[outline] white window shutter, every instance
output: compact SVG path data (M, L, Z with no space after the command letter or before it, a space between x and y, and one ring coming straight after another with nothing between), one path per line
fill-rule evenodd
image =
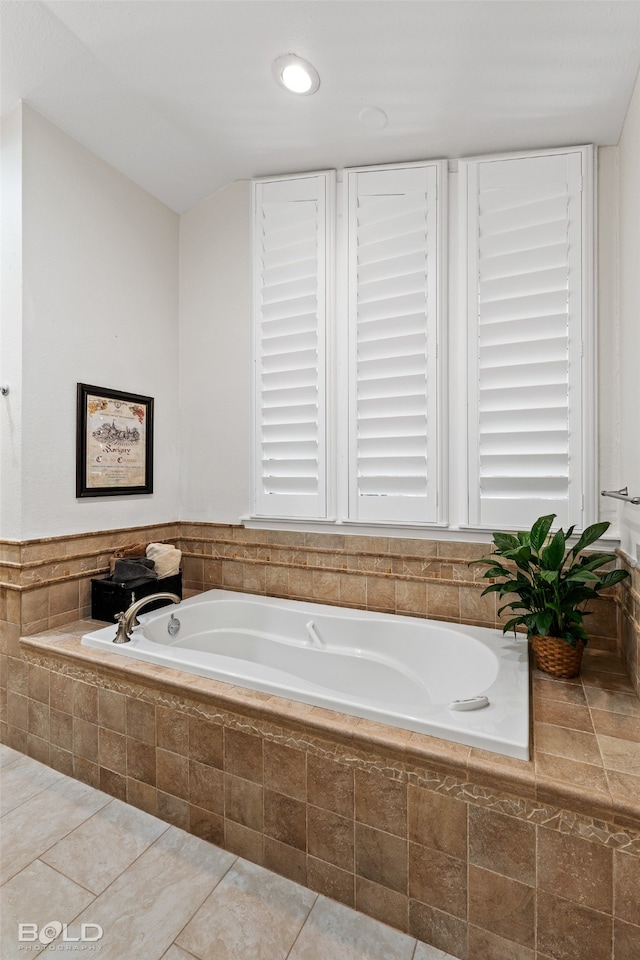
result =
M416 523L438 521L439 436L438 377L439 282L441 235L438 188L441 165L431 164L347 171L349 344L349 518L354 521Z
M254 469L255 515L269 517L326 518L326 326L328 303L328 252L332 242L331 221L334 174L329 172L304 176L264 180L254 182L254 252L255 464Z
M557 513L559 525L582 524L583 496L583 416L582 351L583 331L583 221L582 166L587 154L579 150L525 157L461 162L467 175L469 292L468 311L469 523L474 526L502 529L526 528L541 514Z

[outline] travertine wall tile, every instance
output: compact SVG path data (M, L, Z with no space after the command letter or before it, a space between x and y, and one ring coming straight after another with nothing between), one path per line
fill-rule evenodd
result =
M263 760L262 756L263 744L261 738L232 729L226 729L224 740L224 771L239 777L259 783L263 783Z
M468 874L469 888L469 922L502 938L516 944L533 949L536 940L535 887L511 879L474 865L470 865Z
M356 875L355 882L355 903L349 905L354 905L356 909L404 932L408 932L409 923L408 908L408 901L406 897L386 887Z
M640 926L630 924L614 917L614 960L636 960L638 951L638 943L640 943Z
M310 805L307 808L308 850L309 855L338 867L353 875L355 871L354 853L355 849L355 833L353 820L345 818L324 809Z
M264 789L262 785L225 773L224 778L224 810L226 818L241 826L262 834L264 829L263 800Z
M264 830L265 836L302 851L306 851L306 807L303 802L265 788L264 793Z
M98 761L101 766L126 778L127 766L127 742L125 736L100 726L99 731L98 754Z
M307 798L309 803L334 812L348 818L354 819L354 770L350 767L337 764L329 758L319 756L309 755L307 761Z
M300 800L306 800L306 753L302 751L271 741L265 741L263 754L264 770L264 784L266 788Z
M192 805L189 805L189 831L195 835L219 846L222 846L224 842L224 818L215 812Z
M537 945L539 952L548 957L562 957L568 960L583 960L588 957L592 960L609 960L612 956L612 917L608 915L541 890L538 894L537 902L538 918L538 938Z
M264 866L269 869L295 882L303 885L307 884L307 856L302 850L268 836L264 837Z
M613 912L613 850L577 837L538 828L538 884L540 888L552 894L609 914Z
M409 843L409 893L410 897L463 920L467 920L467 860L452 857L433 848Z
M126 733L126 696L110 689L98 688L98 715L100 725L121 734ZM58 674L53 674L51 683L52 699L53 705L53 698L54 682L65 682L72 683L71 679ZM61 695L61 702L65 698Z
M264 838L262 833L251 829L226 818L224 825L224 847L231 852L259 865L263 865L264 859Z
M468 925L466 921L417 900L409 899L409 934L445 952L450 953L462 960L468 960Z
M325 896L351 907L355 907L354 884L354 875L331 864L308 855L306 859L307 865L306 885L312 890Z
M462 859L467 859L467 804L449 796L408 784L408 835L410 840L416 843Z
M406 896L408 889L408 844L406 840L378 829L356 822L355 829L355 862L357 875L402 894Z
M469 861L476 865L530 885L535 885L536 877L536 827L532 824L496 812L489 809L469 805Z
M407 782L386 779L386 777L355 769L355 819L362 823L376 826L380 829L404 838L407 836Z

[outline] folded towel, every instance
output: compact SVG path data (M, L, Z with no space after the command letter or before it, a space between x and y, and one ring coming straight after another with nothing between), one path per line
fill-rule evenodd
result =
M124 584L129 584L142 578L147 579L156 579L158 576L153 560L143 557L137 558L117 558L115 562L112 578L114 582Z
M159 543L150 543L147 547L146 553L148 558L153 560L158 577L162 578L175 575L179 572L181 557L181 551L169 544Z
M115 567L116 560L120 558L134 558L145 557L146 546L147 546L146 542L138 543L115 550L113 555L110 559L110 572L112 575Z

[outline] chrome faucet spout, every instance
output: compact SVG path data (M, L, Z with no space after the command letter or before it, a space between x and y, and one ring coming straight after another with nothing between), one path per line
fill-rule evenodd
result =
M112 643L125 643L131 641L131 631L138 623L136 616L144 607L153 602L162 599L171 600L174 604L179 604L182 599L175 594L167 592L158 592L139 599L129 606L127 610L117 614L116 619L118 625L116 635Z

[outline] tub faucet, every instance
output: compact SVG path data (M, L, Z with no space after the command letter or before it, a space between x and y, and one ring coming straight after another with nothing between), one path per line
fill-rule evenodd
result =
M162 599L170 600L174 603L179 604L182 599L175 594L167 592L158 592L142 598L131 604L126 611L120 612L115 618L118 624L116 635L112 643L125 643L131 641L131 631L138 623L136 616L138 612L151 602Z

